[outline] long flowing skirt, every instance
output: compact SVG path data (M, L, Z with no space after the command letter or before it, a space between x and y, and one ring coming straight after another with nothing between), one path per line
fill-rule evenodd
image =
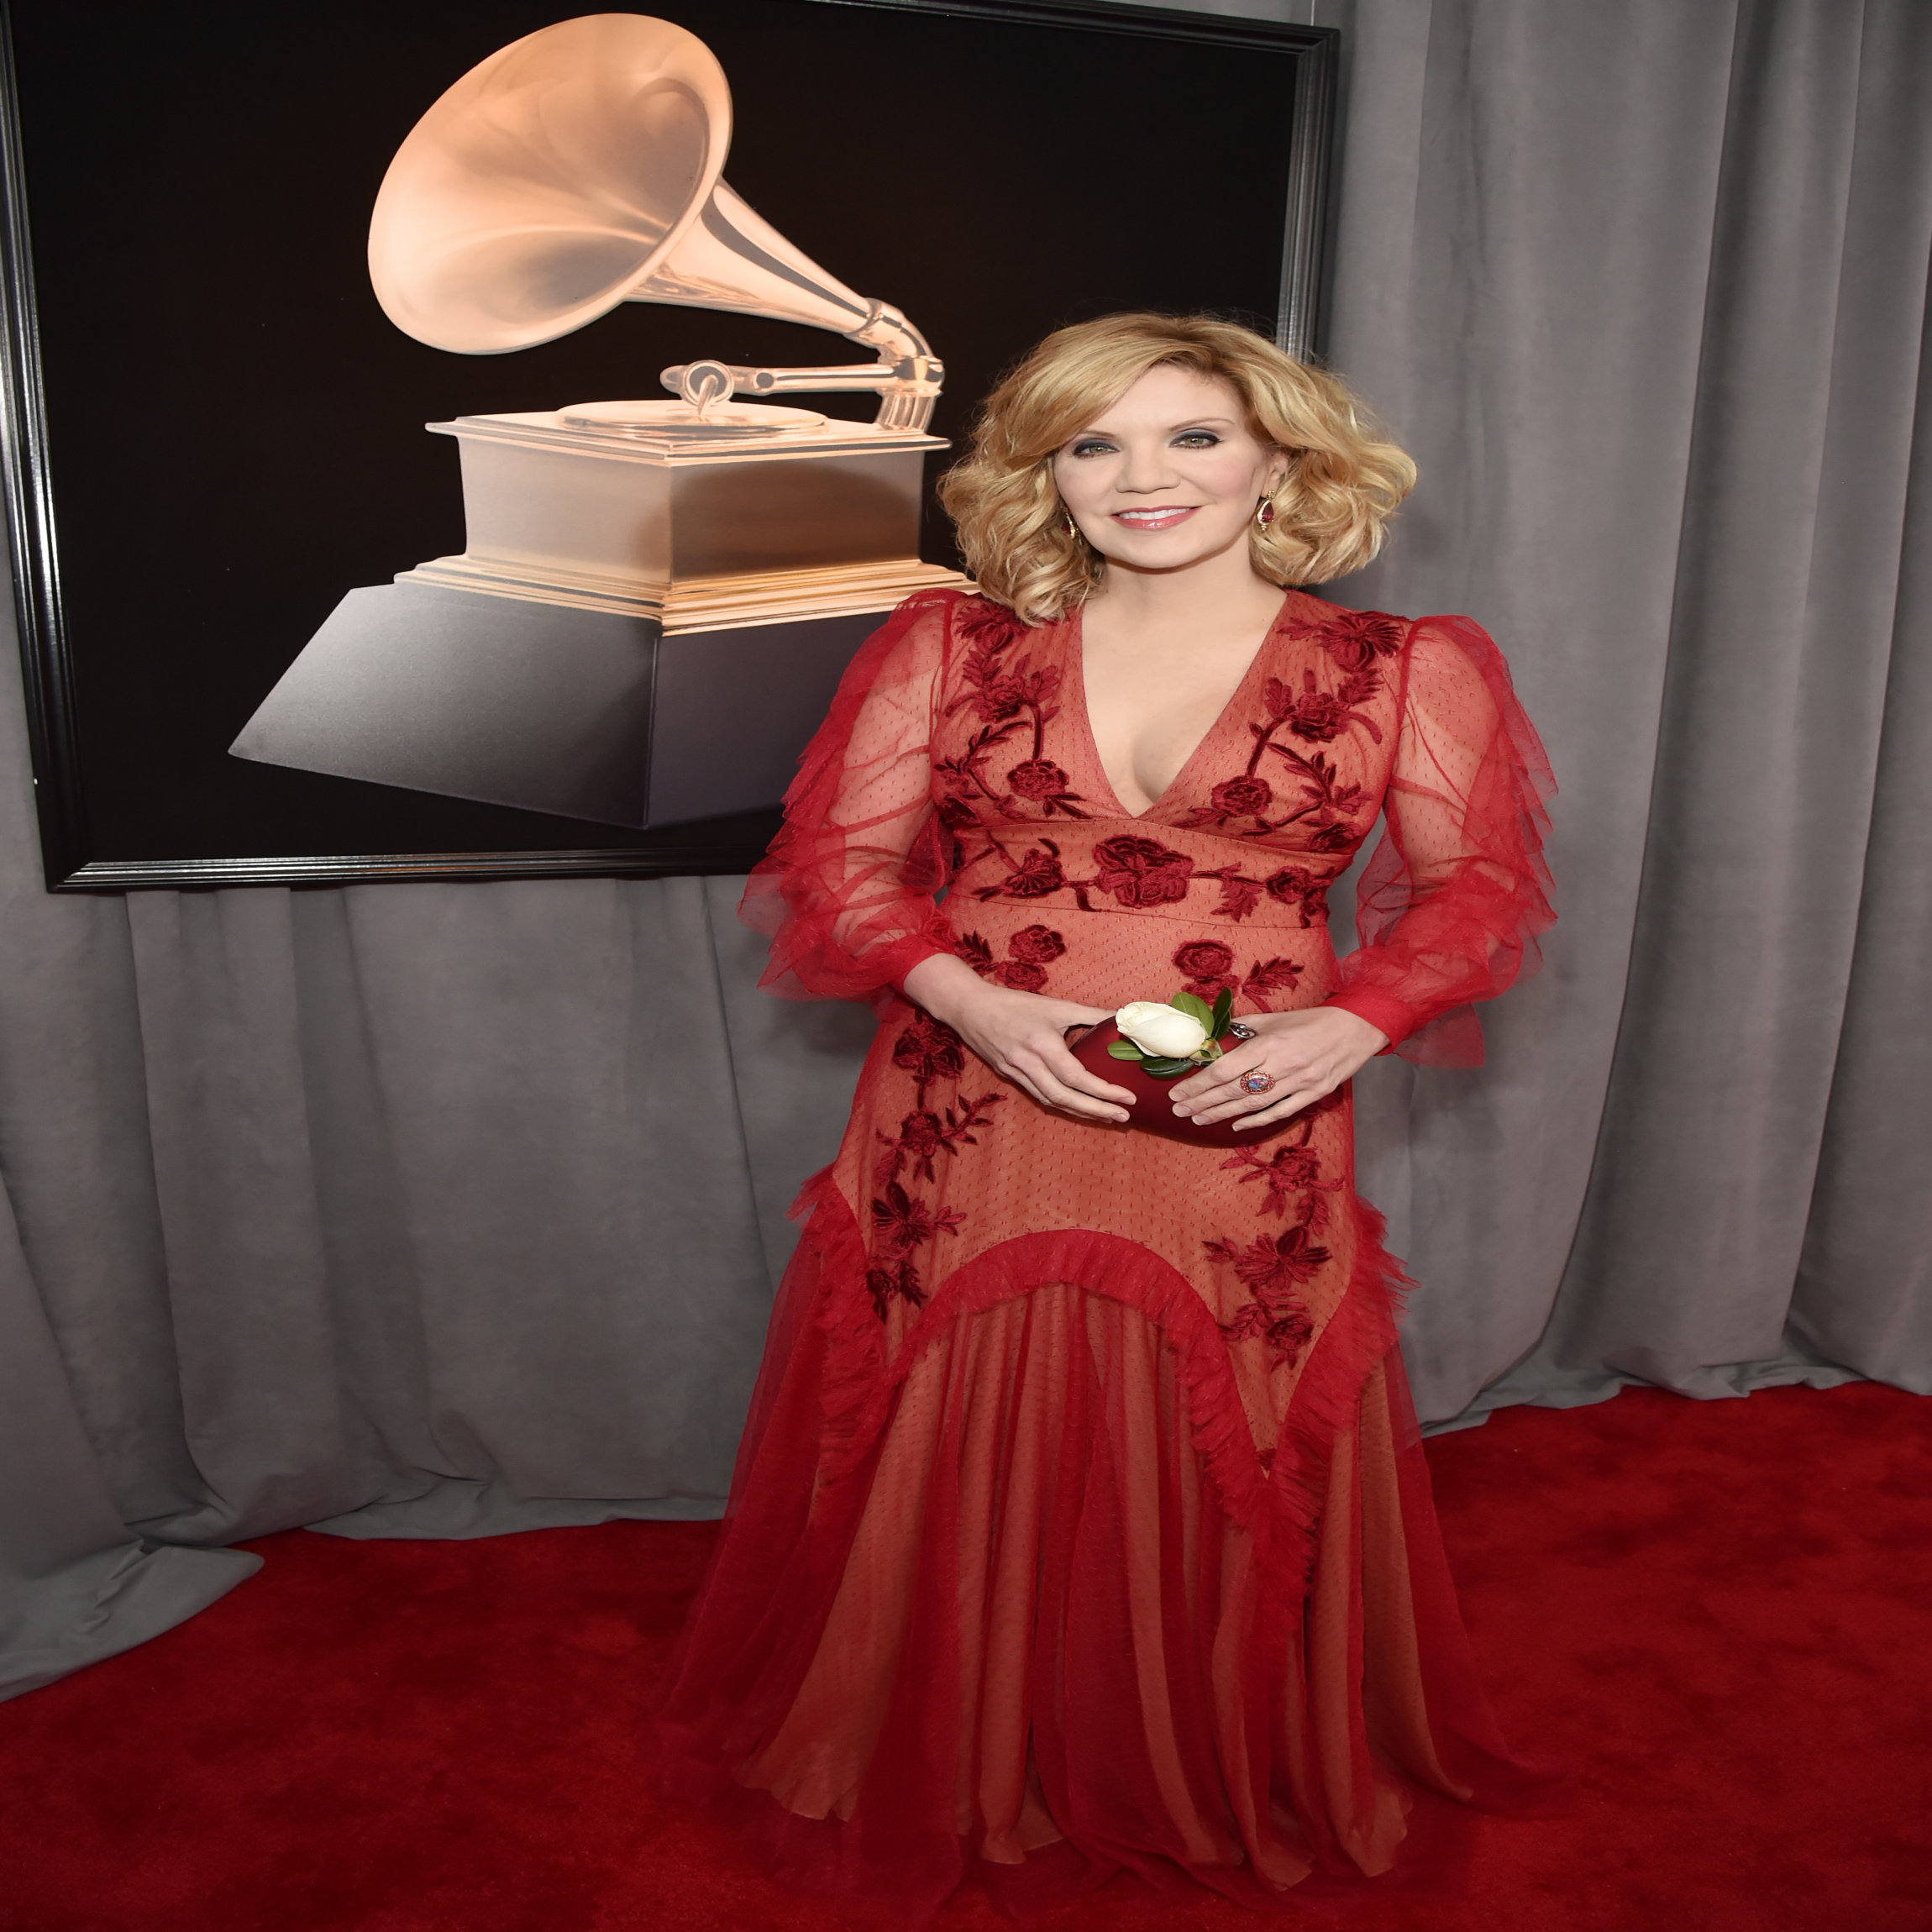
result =
M720 1548L661 1693L661 1759L672 1791L725 1803L750 1823L774 1870L916 1923L970 1877L1016 1905L1044 1902L1127 1867L1158 1881L1181 1876L1264 1908L1413 1866L1431 1810L1517 1808L1541 1782L1503 1744L1480 1691L1441 1546L1394 1331L1403 1280L1353 1188L1347 1090L1273 1140L1234 1153L1059 1120L1001 1086L943 1027L901 1005L886 1012L840 1158L801 1198L804 1236L781 1289ZM1319 961L1289 1004L1320 996Z

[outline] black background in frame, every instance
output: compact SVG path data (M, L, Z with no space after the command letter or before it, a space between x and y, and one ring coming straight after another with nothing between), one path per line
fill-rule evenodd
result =
M831 334L722 313L629 303L565 340L503 357L466 358L423 347L392 328L374 302L364 260L368 210L393 150L434 97L489 52L573 11L507 0L338 0L327 7L13 1L10 8L45 401L45 470L35 475L31 395L15 396L14 534L31 549L36 486L55 506L60 584L27 581L21 596L50 884L81 888L269 879L743 870L775 822L769 813L646 834L234 759L225 748L344 592L464 545L456 453L425 421L655 392L660 367L700 355L775 364L863 359ZM726 68L737 113L727 178L767 219L851 286L894 302L923 329L948 365L936 431L956 437L1000 369L1052 327L1127 307L1214 309L1272 326L1281 283L1297 61L1322 31L1132 9L827 4L805 0L668 0L657 10L704 38ZM928 507L925 555L953 560L946 521ZM870 416L872 397L806 399L828 413Z

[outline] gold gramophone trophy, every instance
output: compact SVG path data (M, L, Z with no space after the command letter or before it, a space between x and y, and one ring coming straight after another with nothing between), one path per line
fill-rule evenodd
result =
M465 549L347 595L230 748L243 758L643 828L774 804L852 652L882 612L918 588L965 580L917 558L920 485L942 370L916 330L890 306L855 295L760 219L721 178L732 127L730 92L718 61L694 34L661 19L606 13L553 25L502 49L464 76L429 109L396 153L376 198L368 244L370 278L385 313L417 340L461 354L503 354L564 336L628 299L754 314L833 330L876 351L874 363L774 370L697 360L662 372L669 398L596 402L427 425L458 440L465 512ZM878 392L878 419L858 425L753 398L836 390Z

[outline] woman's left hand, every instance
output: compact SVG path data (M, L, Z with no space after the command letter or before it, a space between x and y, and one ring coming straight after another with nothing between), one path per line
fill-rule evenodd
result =
M1236 1131L1267 1125L1303 1110L1333 1090L1389 1042L1385 1033L1343 1008L1316 1007L1289 1012L1240 1016L1242 1023L1256 1030L1257 1037L1239 1044L1171 1089L1175 1113L1203 1125L1236 1117ZM1261 1094L1249 1092L1240 1083L1257 1072L1270 1076L1270 1085Z

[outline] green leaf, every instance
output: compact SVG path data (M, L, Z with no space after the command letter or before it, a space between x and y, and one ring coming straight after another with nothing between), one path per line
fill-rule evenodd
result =
M1213 1007L1210 1026L1210 1037L1217 1039L1226 1032L1231 1018L1233 995L1231 988L1224 987L1218 995Z
M1142 1071L1157 1079L1173 1079L1182 1074L1196 1070L1196 1063L1191 1059L1149 1057L1142 1059Z
M1142 1061L1143 1058L1141 1049L1130 1040L1121 1038L1110 1042L1107 1048L1108 1056L1123 1061Z
M1205 1001L1190 992L1183 991L1176 994L1168 1004L1194 1018L1205 1027L1210 1026L1212 1020L1212 1011Z

